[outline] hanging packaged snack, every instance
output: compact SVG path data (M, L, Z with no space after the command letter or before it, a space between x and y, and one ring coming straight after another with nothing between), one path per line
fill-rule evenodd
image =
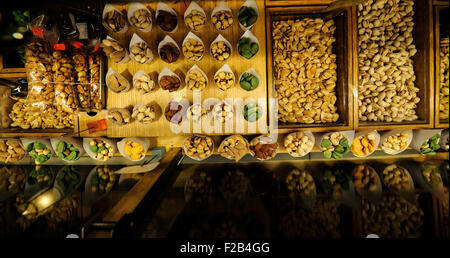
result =
M79 103L81 108L85 109L89 109L90 105L90 92L88 62L88 56L86 52L81 49L75 49L72 56L74 68L75 68L75 77L77 97Z
M55 101L54 103L57 108L64 111L68 113L73 113L78 106L78 101L76 97L75 86L75 70L71 60L67 52L57 50L53 52L52 57L52 61L53 81L55 84Z
M102 96L100 76L100 54L98 50L97 52L93 53L90 54L88 58L88 62L90 81L89 88L90 86L90 108L97 111L101 110L103 107L102 100Z

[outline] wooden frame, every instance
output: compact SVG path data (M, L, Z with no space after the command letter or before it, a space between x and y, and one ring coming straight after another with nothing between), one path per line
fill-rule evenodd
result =
M440 21L440 12L443 8L448 10L449 2L435 1L433 6L434 28L434 45L433 52L435 59L435 82L433 86L435 90L434 121L435 128L449 128L449 120L441 120L440 117L439 101L440 101L439 97L440 93L440 29L439 25Z
M17 68L7 68L3 67L3 57L4 56L0 55L0 74L17 73L25 73L26 71L25 67Z
M310 6L311 5L327 5L335 1L336 0L265 0L265 6L267 7L280 6L291 6L306 5Z
M431 51L433 45L432 12L432 1L424 0L417 0L414 7L416 13L414 16L414 28L413 32L414 42L417 48L417 53L414 57L414 67L416 78L415 84L422 90L418 92L421 101L416 109L419 117L419 121L394 123L384 122L359 122L358 91L358 58L357 25L357 13L356 6L352 8L353 19L352 20L353 45L352 47L354 55L353 61L354 67L354 86L355 90L354 94L355 98L354 107L354 121L356 130L371 130L375 129L379 130L412 129L434 128L434 62L433 51Z
M313 132L323 132L339 130L352 130L354 127L353 116L354 100L353 93L354 89L353 85L352 64L352 54L350 50L352 49L351 26L351 11L348 7L342 13L336 20L340 23L336 30L337 38L334 48L342 52L337 52L338 72L337 90L338 104L338 108L340 115L340 123L318 124L292 124L278 125L277 133L286 133L300 129L309 130ZM266 20L267 24L266 28L267 50L267 65L268 97L271 98L274 94L273 58L272 54L273 50L272 45L272 22L275 16L292 17L319 16L323 16L324 6L296 6L294 7L272 7L266 8ZM274 127L273 121L273 117L269 117L269 125L272 131ZM345 75L339 78L339 74Z

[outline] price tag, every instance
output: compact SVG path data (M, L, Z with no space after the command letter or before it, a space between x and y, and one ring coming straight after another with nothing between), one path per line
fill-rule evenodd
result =
M66 48L65 44L53 44L53 49L56 50L66 50Z
M32 31L32 33L36 36L44 37L43 33L43 29L37 28L33 28Z

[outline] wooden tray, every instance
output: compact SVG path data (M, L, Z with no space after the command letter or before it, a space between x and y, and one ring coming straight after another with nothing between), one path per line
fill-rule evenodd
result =
M138 103L157 103L162 110L172 98L184 97L192 104L193 100L193 92L184 85L184 74L195 64L207 74L209 81L207 88L202 91L202 101L213 97L223 100L227 98L240 98L244 100L249 97L267 99L266 87L265 46L265 24L264 1L257 1L259 16L256 23L250 31L259 39L260 48L257 54L249 60L240 56L237 51L237 42L244 32L239 26L237 18L237 12L244 1L226 1L233 13L233 25L224 32L219 32L232 44L232 54L229 60L224 62L215 61L209 52L211 43L220 33L212 26L211 17L211 12L217 4L215 1L202 1L198 3L206 11L206 26L199 32L193 33L200 37L205 45L205 54L202 60L197 62L187 61L182 54L176 62L169 64L162 61L157 52L157 45L166 35L170 35L177 43L181 49L182 42L189 31L184 22L183 15L189 3L181 2L167 4L178 12L178 30L174 33L165 33L156 24L154 17L157 3L143 3L152 10L153 27L150 32L144 33L135 29L131 26L125 34L121 35L107 31L109 35L128 47L131 38L134 32L148 43L153 52L154 60L148 64L137 64L131 60L124 64L117 64L108 60L108 66L120 73L125 74L131 82L133 74L141 69L150 74L160 73L166 66L180 76L182 81L182 89L171 93L162 90L158 85L156 91L143 96L133 89L128 92L118 94L108 91L107 102L107 108L119 107L127 107L131 108ZM125 137L132 136L139 137L162 136L170 136L179 135L171 131L170 124L163 115L158 120L148 125L142 125L136 122L120 127L112 125L108 127L107 136L112 137ZM214 75L224 64L228 64L234 72L236 79L234 87L225 92L215 87L213 79ZM260 77L260 83L257 89L249 92L240 87L238 81L240 74L249 69L254 68ZM128 4L123 5L114 5L120 10L127 10ZM266 109L262 118L262 124L267 125ZM244 120L244 133L239 134L247 134L248 123ZM268 126L265 126L264 131L257 128L256 133L264 133ZM240 111L234 117L242 116ZM233 128L236 132L236 124ZM223 133L211 133L215 134L225 134Z
M435 68L435 82L434 80L435 90L434 121L435 128L449 128L449 120L441 120L439 116L440 112L439 108L440 82L440 25L439 27L440 21L440 12L444 10L448 10L449 2L435 2L434 11L434 46Z
M352 57L351 44L352 40L350 31L351 27L351 12L348 7L339 15L333 18L337 28L335 34L336 41L333 45L333 51L337 56L337 81L336 85L337 93L337 104L340 117L337 123L311 124L278 123L278 133L286 133L297 129L304 128L316 132L322 132L336 130L349 130L353 129L353 78L351 66L352 64ZM273 65L272 30L272 21L291 18L320 17L324 17L325 13L323 14L324 6L296 6L294 7L272 7L266 8L267 28L266 34L267 36L267 56L268 86L268 93L269 97L274 96L275 88ZM269 120L271 131L274 127L276 122L271 116ZM272 112L269 113L273 117Z
M358 61L357 11L356 7L352 7L352 22L353 44L352 48L354 53L353 64L354 86L355 92L354 113L355 129L362 130L374 129L381 130L406 129L410 129L433 128L434 124L434 72L434 68L432 48L433 33L432 26L432 10L431 6L432 2L427 0L417 0L414 5L414 26L413 33L414 43L417 49L417 53L413 58L414 66L414 70L416 77L416 85L419 89L418 97L421 99L416 109L419 120L410 122L406 121L398 123L392 122L365 122L359 121L358 93L358 70L359 72Z
M327 5L337 0L265 0L265 4L267 7L272 6L289 6L308 5Z

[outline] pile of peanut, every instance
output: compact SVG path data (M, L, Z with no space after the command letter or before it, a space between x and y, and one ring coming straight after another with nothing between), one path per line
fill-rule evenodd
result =
M5 163L18 161L22 159L25 155L25 151L24 149L18 140L4 140L0 139L0 162L4 162Z
M408 145L408 133L406 132L401 132L403 133L398 133L390 136L385 139L384 140L381 145L382 150L383 150L388 153L400 151L406 149Z
M449 44L445 45L441 45L440 50L440 84L439 103L439 107L440 113L439 118L442 120L449 119ZM447 41L448 43L448 38Z
M412 33L414 24L413 19L414 13L413 9L414 1L410 0L370 0L358 5L358 43L359 53L358 57L359 69L358 99L359 109L359 120L364 121L392 122L413 121L418 119L416 112L417 104L421 101L417 94L419 90L415 85L415 79L413 57L417 51L413 41Z
M204 52L204 48L203 44L199 41L193 39L189 39L183 44L182 49L183 53L186 58L190 61L198 61L202 57Z
M313 146L313 142L312 141L307 135L302 132L296 132L294 133L288 134L284 140L284 145L288 153L293 156L302 156L306 155Z
M185 21L185 22L189 29L196 31L200 30L205 24L206 23L206 19L205 15L197 10L194 9L193 11L186 16Z
M275 96L278 100L278 118L280 122L299 123L325 123L336 122L339 118L336 105L337 98L335 89L337 77L336 55L334 54L332 45L336 40L333 35L336 28L333 20L324 21L320 18L306 18L302 19L277 21L273 23L273 49L275 84Z
M186 84L190 90L203 90L207 85L207 80L204 76L201 71L197 69L193 69L186 74Z

